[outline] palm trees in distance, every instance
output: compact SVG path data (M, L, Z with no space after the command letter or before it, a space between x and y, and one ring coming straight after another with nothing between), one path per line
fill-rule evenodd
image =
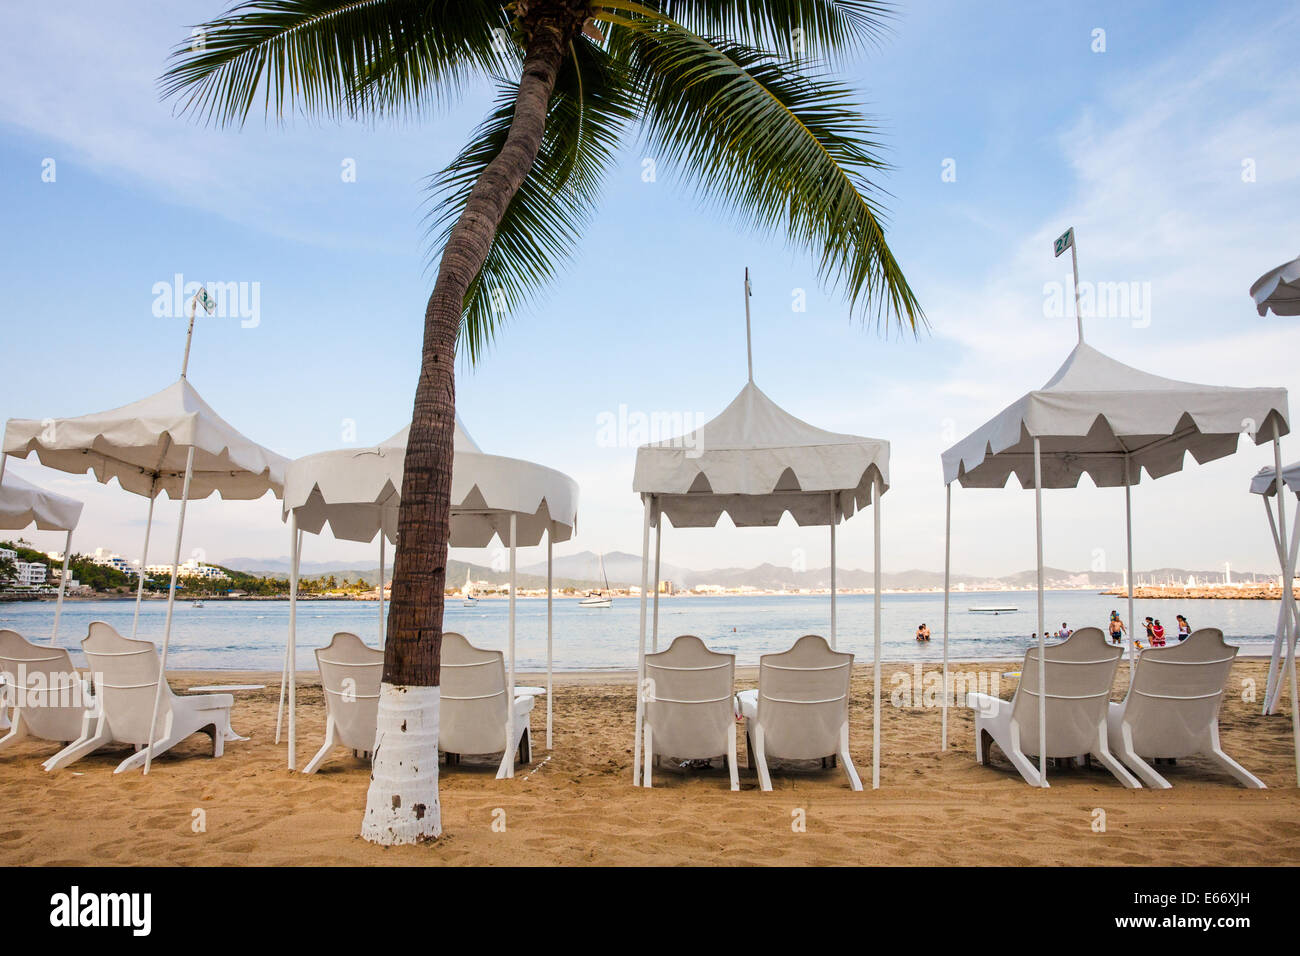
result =
M852 313L868 323L917 331L925 318L885 239L876 175L883 167L871 129L849 89L833 77L833 68L880 38L890 5L872 0L661 0L589 2L578 0L370 0L251 0L201 25L175 49L160 87L199 122L238 126L256 112L281 120L294 113L332 119L410 118L453 100L466 86L489 81L498 90L493 108L454 160L435 174L438 270L425 310L422 356L405 461L376 750L362 836L385 845L433 839L441 833L437 786L438 683L450 510L457 349L473 364L481 361L507 313L521 311L576 247L625 139L638 133L657 165L743 224L785 237L810 253L823 283L843 294Z

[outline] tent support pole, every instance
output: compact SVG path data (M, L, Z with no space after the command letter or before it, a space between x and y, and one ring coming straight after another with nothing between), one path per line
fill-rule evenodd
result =
M1131 684L1135 672L1136 658L1135 606L1134 595L1136 584L1134 576L1133 563L1132 511L1130 458L1126 455L1124 461L1126 532L1126 563L1128 583L1127 596L1129 649L1129 680Z
M299 588L302 545L302 535L297 526L296 511L291 516L292 546L290 586L290 609L289 632L286 657L286 669L288 704L288 769L292 771L296 769L296 606Z
M295 532L296 514L289 524L289 617L293 619L298 599L298 592L294 587L294 553L302 554L303 546L303 532ZM285 658L279 670L279 704L276 709L276 744L279 744L279 734L285 718L285 693L289 683L289 633L285 632Z
M68 578L72 536L72 530L69 528L66 535L61 577L50 644L52 647L56 644L64 598L66 591Z
M507 721L506 753L497 774L497 778L513 779L515 772L514 730L515 726L514 713L515 687L515 651L517 568L516 556L517 548L517 514L511 511L509 530L509 563L510 589L508 607L508 676L507 699L508 704Z
M546 747L549 752L553 747L553 682L552 678L553 670L553 524L547 528L547 682Z
M830 511L829 516L830 538L830 643L832 650L836 649L837 635L837 582L836 513L837 493L833 492L830 495Z
M1282 601L1278 616L1273 644L1271 652L1262 712L1265 716L1270 715L1275 710L1278 684L1278 676L1283 645L1286 633L1284 616L1287 612L1286 602ZM1276 521L1268 495L1261 495L1266 512L1280 568L1284 577L1287 558L1282 546Z
M384 586L385 568L385 537L382 528L379 535L379 573L378 586L379 620L379 648L383 649L385 642L385 627L386 623L385 616Z
M883 482L878 472L873 480L873 547L874 551L873 566L873 601L874 662L873 671L873 712L872 789L879 789L880 783L881 659L881 593L882 579L881 556L881 501L883 490Z
M178 569L188 497L194 462L195 446L190 445L188 450L172 564L163 642L159 664L159 671L145 757L144 774L148 775L151 765L152 748L155 741L155 731L163 689L167 682L166 669L176 593ZM145 571L142 566L141 575Z
M653 652L658 652L659 614L659 596L661 568L662 515L660 509L660 503L656 500L655 511L655 532L654 579L651 647Z
M944 586L942 680L943 692L941 718L941 751L946 751L948 742L948 712L950 688L949 683L949 631L950 585L951 523L951 483L946 484Z
M138 571L137 592L131 634L131 638L135 639L137 635L144 583L146 574L148 551L155 503L158 491L157 486L157 478L155 478L150 497L147 520L141 559Z
M1283 567L1284 576L1280 595L1284 609L1288 606L1293 590L1294 565L1290 559L1286 536L1285 495L1280 447L1280 432L1276 417L1273 426L1273 446L1276 474L1276 485L1280 543L1282 552L1289 556ZM1300 787L1300 702L1297 689L1294 633L1293 624L1289 614L1283 613L1285 642L1287 646L1286 673L1290 681L1291 705L1297 786Z
M639 626L639 639L636 696L633 786L641 786L641 758L645 695L645 664L648 570L649 540L653 495L643 495L643 529Z
M1041 440L1035 436L1034 445L1035 506L1036 518L1038 653L1039 768L1040 784L1044 788L1048 786L1046 770L1046 726L1045 648L1044 575L1042 503Z

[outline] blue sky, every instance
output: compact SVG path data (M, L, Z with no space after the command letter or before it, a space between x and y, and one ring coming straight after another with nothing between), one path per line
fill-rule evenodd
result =
M887 568L942 567L942 450L1024 392L1047 381L1074 344L1073 317L1046 317L1044 284L1063 280L1069 262L1051 258L1051 240L1071 224L1078 231L1082 280L1150 283L1148 316L1091 320L1088 340L1121 360L1172 377L1222 384L1299 386L1300 324L1255 314L1246 290L1259 274L1300 252L1295 210L1300 208L1300 68L1290 47L1300 12L1268 3L903 3L891 38L844 69L889 148L890 242L933 325L919 340L881 334L852 322L838 297L821 290L807 256L775 237L741 230L676 184L670 168L642 181L643 146L629 142L579 256L535 309L515 317L482 367L462 371L457 387L462 418L485 451L533 459L571 474L582 488L579 535L557 551L638 549L640 508L630 486L635 449L600 447L597 418L620 408L713 416L745 382L742 269L752 269L756 381L789 411L822 427L891 440L894 484L883 505ZM486 109L489 89L470 90L460 105L416 123L370 127L295 120L283 128L257 119L241 131L198 128L158 100L155 82L170 48L221 3L35 4L9 11L0 49L0 162L5 228L0 233L4 342L0 417L57 417L113 407L168 385L179 370L184 320L154 315L154 283L187 280L258 283L261 299L255 328L229 317L200 320L189 378L215 408L249 436L290 457L343 445L348 421L360 445L384 439L408 420L430 272L421 180L451 157ZM1273 567L1268 530L1245 484L1271 452L1243 445L1238 455L1135 490L1137 566ZM955 492L953 567L965 572L1004 573L1033 565L1032 494L1008 490ZM1122 565L1123 493L1086 488L1046 495L1047 562L1073 568ZM825 532L781 529L668 532L663 559L695 568L785 562L800 547L813 567L825 562ZM191 506L186 545L214 559L287 553L276 502L226 503L214 498ZM88 502L79 545L138 553L146 502L113 488L43 470L33 462L9 467ZM870 518L855 518L839 537L845 566L870 566ZM324 538L308 542L306 558L373 560L370 548ZM792 310L797 290L806 290L807 311ZM943 181L944 160L955 162L956 181ZM164 530L176 508L160 507ZM357 181L340 176L351 159Z

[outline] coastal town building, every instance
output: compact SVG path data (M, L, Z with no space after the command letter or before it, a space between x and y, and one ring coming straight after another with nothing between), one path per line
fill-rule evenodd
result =
M42 587L46 584L48 569L43 563L20 561L16 551L10 549L0 548L0 559L6 559L13 562L16 570L15 575L9 583L19 587Z
M228 577L225 572L216 567L204 564L194 559L191 559L177 566L177 574L178 578L226 579ZM170 564L146 566L146 574L152 576L157 575L170 576L172 569Z
M125 574L133 576L138 573L134 565L118 554L110 552L103 548L96 548L90 559L94 564L115 569Z

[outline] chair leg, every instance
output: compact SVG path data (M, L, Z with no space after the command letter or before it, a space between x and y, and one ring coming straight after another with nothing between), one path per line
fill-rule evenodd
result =
M303 774L314 774L327 756L337 743L337 733L334 718L327 715L327 723L325 737L323 745L303 770Z
M1172 785L1149 764L1142 759L1133 748L1131 729L1125 724L1121 726L1120 740L1121 748L1117 756L1145 785L1154 789L1171 789Z
M17 709L11 726L6 724L10 731L0 741L0 749L4 749L21 740L25 739L30 735L21 711ZM0 713L4 713L1 708Z
M767 764L765 750L764 731L761 723L756 723L754 735L755 750L754 759L757 766L761 791L770 792L772 788L769 770Z
M847 722L841 727L840 738L840 748L839 757L848 780L852 791L861 791L863 786L849 752L849 727Z
M1219 738L1217 723L1211 729L1211 748L1204 753L1213 762L1232 776L1246 787L1257 789L1266 789L1266 785L1258 778L1226 754L1222 749Z
M527 764L531 762L531 748L530 729L526 727L520 743L520 764Z
M111 742L111 733L104 727L102 730L98 729L91 735L77 741L65 748L46 760L42 765L47 772L68 766Z
M155 759L175 746L190 734L183 736L170 736L155 742L151 749L147 746L143 747L122 761L114 770L115 775L129 770L143 767L146 761L146 755L151 755L149 759Z
M739 791L739 786L737 760L737 733L736 724L734 720L729 723L728 740L729 751L727 757L730 779L730 787L732 791Z
M1141 789L1141 784L1109 750L1107 727L1103 723L1099 729L1099 739L1098 748L1092 752L1103 766L1113 774L1127 789Z

